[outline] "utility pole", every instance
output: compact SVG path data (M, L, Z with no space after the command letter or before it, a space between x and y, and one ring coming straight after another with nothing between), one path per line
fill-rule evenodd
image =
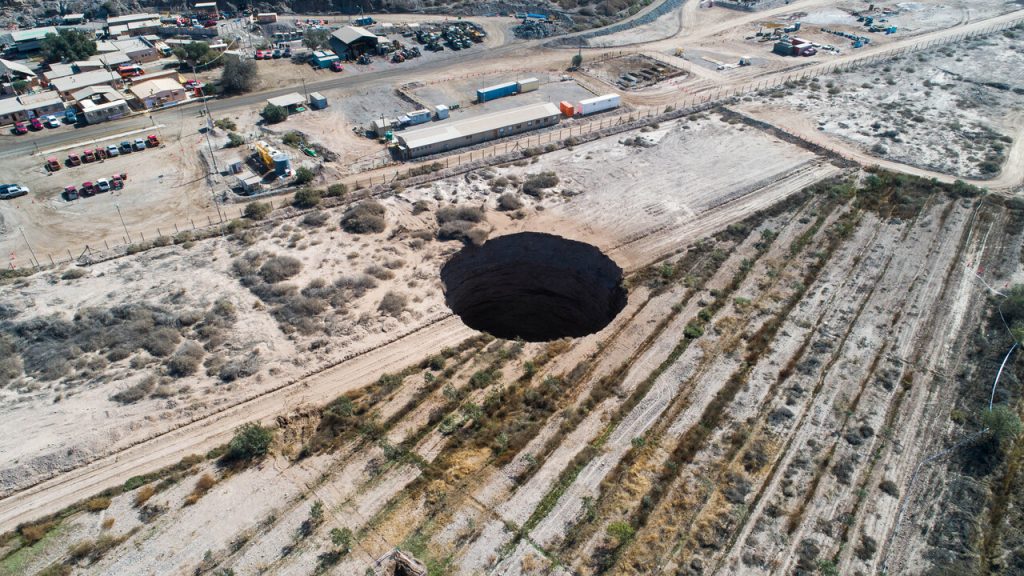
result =
M205 132L207 142L210 154L211 160L215 173L219 175L220 171L217 165L210 135L214 125L205 96L205 92L198 80L195 66L193 63L192 69L196 85L200 85L200 92L205 112L207 125Z
M38 261L30 244L21 226L19 226L19 230L28 248L33 261L33 267L39 267Z
M126 226L118 204L115 204L115 206L124 230L125 230L128 241L131 242L131 237Z

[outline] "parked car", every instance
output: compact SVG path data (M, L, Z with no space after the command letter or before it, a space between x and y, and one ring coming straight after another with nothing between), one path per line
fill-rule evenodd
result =
M114 175L111 179L111 187L115 190L119 190L124 187L123 180L119 175Z
M111 186L109 180L105 178L101 178L96 181L95 186L96 190L100 193L107 192L111 190Z
M133 144L134 150L138 151L141 150L145 150L147 146L145 140L141 138L135 139Z
M66 109L64 114L66 123L73 125L77 123L77 116L75 110L71 108Z
M94 150L90 149L83 150L83 162L87 163L91 163L97 159Z
M280 59L282 56L282 51L279 49L274 49L272 53L272 58L275 59Z
M344 70L343 66L340 61L335 61L330 64L330 69L335 72L340 72Z
M69 166L78 166L82 164L81 158L77 154L69 153L67 162Z
M282 57L285 58L291 58L292 56L292 52L290 47L286 47L282 53Z
M13 129L14 133L19 135L24 134L28 132L28 127L22 122L16 122Z
M48 157L46 160L46 168L51 172L55 172L61 170L61 165L56 157Z
M39 118L32 118L30 121L30 126L32 130L43 130L43 124Z
M64 188L62 195L66 201L72 201L78 199L79 197L78 191L74 185L69 185Z
M263 59L263 51L261 50L256 50L254 56L254 60L259 60Z
M123 154L127 154L132 152L132 143L129 141L122 141L120 144L120 152Z
M155 135L148 135L147 138L146 143L148 147L158 147L160 144L159 138Z
M117 145L109 145L106 149L106 157L115 157L119 155L119 151Z
M92 182L91 181L83 182L79 190L80 195L85 196L92 196L96 191Z
M29 193L29 189L23 186L12 184L0 184L0 199L13 199L25 195Z
M44 119L46 126L50 128L57 128L61 126L61 122L53 115L47 115Z

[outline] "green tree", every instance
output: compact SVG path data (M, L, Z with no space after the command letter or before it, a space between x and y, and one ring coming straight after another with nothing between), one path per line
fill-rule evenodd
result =
M271 104L267 104L260 114L268 124L274 124L282 122L286 120L288 116L288 112L286 108Z
M260 202L253 202L246 205L244 212L245 217L251 220L262 220L268 216L272 210L272 206L268 203Z
M190 67L198 67L208 65L219 56L217 52L210 49L210 45L205 42L192 42L179 46L173 49L173 54L181 61L185 63Z
M76 29L59 29L57 34L48 34L42 39L41 49L48 62L54 62L84 60L97 53L97 44L92 36Z
M294 183L300 185L305 184L313 180L315 174L310 168L306 167L301 167L296 170L295 175Z
M307 29L304 34L302 42L304 46L314 51L326 48L329 44L331 36L330 32L325 29Z
M321 201L321 192L318 190L310 188L303 188L296 192L293 199L293 206L302 209L307 209L316 207Z
M241 135L237 133L233 132L229 132L228 135L229 142L224 147L231 148L238 147L242 146L245 142L245 138Z
M263 456L267 453L272 440L272 434L270 430L255 423L246 423L239 427L229 444L226 455L226 459L235 461L252 460Z
M351 530L347 528L333 528L330 532L331 540L336 549L344 554L348 553L350 551L353 534Z
M572 58L572 67L574 68L578 68L582 63L582 58L581 54L577 53Z
M995 406L990 410L985 411L982 415L982 422L993 434L997 441L1001 443L1007 442L1011 442L1021 434L1022 428L1022 424L1020 418L1011 408L1003 404Z
M245 60L234 57L227 58L222 72L220 84L222 91L226 94L239 94L249 92L255 89L259 83L258 70L257 66L253 60Z

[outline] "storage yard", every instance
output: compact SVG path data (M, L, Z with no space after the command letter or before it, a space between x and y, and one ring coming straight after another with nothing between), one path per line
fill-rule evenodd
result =
M331 15L270 13L222 17L223 4L198 3L166 42L190 33L245 46L238 61L258 67L257 85L209 98L224 82L220 68L161 81L162 55L111 81L62 91L31 75L84 74L25 56L47 31L17 30L0 66L28 82L27 93L0 96L12 129L0 135L0 245L10 257L0 285L0 537L0 576L72 574L602 575L703 574L1013 574L1024 571L1022 499L1024 335L1024 10L998 0L892 3L797 0L786 2L666 2L604 9L607 28L573 30L581 10L464 17L438 13ZM80 24L122 34L173 27L168 16L143 14ZM45 118L62 107L97 118L123 99L130 112L98 122ZM306 29L326 31L317 50L301 44ZM256 57L267 38L283 56Z

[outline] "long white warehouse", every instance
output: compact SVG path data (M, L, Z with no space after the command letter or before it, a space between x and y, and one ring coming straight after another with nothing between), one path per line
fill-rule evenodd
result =
M405 158L413 158L442 152L557 124L560 120L561 113L558 107L551 103L536 103L512 109L490 113L455 121L442 123L404 132L397 135L401 155Z

